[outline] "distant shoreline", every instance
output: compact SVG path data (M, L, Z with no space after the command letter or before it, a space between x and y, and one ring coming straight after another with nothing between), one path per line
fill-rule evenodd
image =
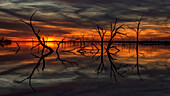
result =
M141 44L155 44L153 43L158 44L170 44L170 41L140 41L137 43ZM66 42L64 43L69 42L73 42L77 43L82 42L88 42L86 43L91 42L102 42L100 41L45 41L48 42ZM116 43L136 43L138 42L136 41L113 41ZM37 41L11 41L14 42L39 42ZM106 42L110 42L108 41L103 41Z

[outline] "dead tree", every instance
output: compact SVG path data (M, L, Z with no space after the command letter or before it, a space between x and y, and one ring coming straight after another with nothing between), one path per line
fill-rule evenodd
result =
M122 77L123 77L117 70L117 68L115 64L114 65L114 60L117 60L111 55L116 55L120 50L115 46L113 45L115 36L118 34L127 36L128 37L126 34L120 32L119 29L125 29L123 28L124 24L121 25L117 27L117 17L113 26L112 22L110 28L111 28L110 33L110 38L106 48L105 47L107 55L107 56L109 60L110 64L110 75L111 79L113 74L116 81L117 80L116 77L116 73ZM97 30L96 30L99 34L101 40L100 42L102 43L99 43L101 47L101 55L97 58L101 58L101 62L98 67L97 69L97 73L99 73L103 71L103 69L105 69L103 57L104 53L103 55L104 48L103 44L104 40L104 38L106 31L104 29L97 25ZM109 50L112 48L114 48L118 51L114 53L111 53Z
M20 45L16 42L15 43L17 44L18 48L15 53L16 55L18 53L20 49Z
M120 32L119 29L123 28L124 30L123 26L125 25L123 24L118 27L116 27L117 25L117 17L114 24L114 26L111 22L110 29L111 27L110 32L110 38L106 49L108 60L109 58L110 66L110 78L111 76L111 79L113 74L116 81L117 79L116 73L122 77L123 77L123 75L119 73L115 64L114 65L114 61L117 60L111 56L113 55L116 55L120 50L115 46L113 45L115 36L118 34L119 34L127 36L126 34ZM118 51L114 53L111 53L109 50L112 48L114 48Z
M140 55L139 50L139 36L140 32L144 29L140 29L140 25L142 20L142 17L141 17L138 22L137 27L136 29L132 27L127 26L130 27L128 28L134 31L135 33L136 31L136 63L137 73L140 79L142 80L139 67L140 67L139 60L139 53Z
M64 39L57 44L58 45L56 51L57 56L56 60L58 60L64 65L67 67L66 63L72 64L71 65L73 68L74 64L78 66L79 66L78 63L70 61L63 59L61 59L58 51L60 47L60 45L63 41Z
M29 83L30 87L34 90L32 91L36 91L32 86L31 81L32 77L35 72L36 68L37 70L40 65L42 61L43 63L42 72L45 68L45 58L50 55L54 52L52 48L46 45L44 40L44 38L42 42L41 38L42 39L39 35L40 30L37 31L37 33L32 23L32 19L36 12L36 10L31 16L29 22L30 23L23 21L25 20L19 20L26 24L31 28L33 33L36 37L38 40L38 41L43 48L41 56L42 57L36 56L40 58L39 59L35 66L34 67L30 75L26 78L20 81L14 81L17 83L21 83L26 80L28 79L29 81ZM47 49L50 51L48 53L44 54L44 50Z
M102 72L102 71L106 69L104 65L104 59L103 56L104 56L103 52L104 54L103 49L104 49L103 45L104 41L104 37L106 32L103 28L98 25L97 26L96 32L97 31L99 35L101 40L100 42L101 50L100 48L101 52L101 55L97 58L101 58L99 59L101 60L99 65L97 69L96 70L97 74Z

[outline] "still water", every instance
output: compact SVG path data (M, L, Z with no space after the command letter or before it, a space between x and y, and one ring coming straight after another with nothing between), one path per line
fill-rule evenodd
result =
M44 58L44 69L42 72L43 63L43 59L40 64L35 71L32 77L31 82L32 86L36 89L36 87L40 87L46 86L49 84L54 84L64 82L89 82L106 81L111 80L112 82L130 80L139 80L143 81L152 80L159 80L160 84L163 81L169 82L170 80L169 72L170 66L170 50L168 45L143 45L139 44L137 49L135 44L130 44L114 43L115 48L110 49L109 54L111 54L112 62L114 64L111 64L107 55L107 52L105 52L105 47L107 47L107 43L108 42L104 43L103 58L103 63L100 67L101 61L101 55L100 44L96 42L93 43L89 42L79 43L81 42L66 42L60 43L60 47L58 48L59 42L47 42L46 45L51 47L55 51L50 55ZM43 47L37 42L18 42L20 49L15 42L11 42L13 43L8 45L0 47L0 89L1 87L0 93L5 94L18 90L26 88L30 88L28 80L21 83L16 83L28 77L31 73L37 64L42 54ZM44 49L44 53L48 53L48 50ZM113 68L115 65L116 69ZM56 53L57 47L58 49Z

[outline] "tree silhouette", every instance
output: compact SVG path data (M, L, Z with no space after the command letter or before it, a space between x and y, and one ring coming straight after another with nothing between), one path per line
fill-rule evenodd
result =
M37 56L35 57L39 58L39 59L32 71L30 75L26 78L20 81L15 81L13 82L20 83L21 83L26 80L29 79L29 83L30 87L34 90L32 91L37 91L32 87L31 80L33 75L36 69L38 70L39 65L40 67L41 62L43 62L42 71L45 69L45 58L50 55L54 52L53 49L45 44L44 38L41 38L39 35L40 30L37 31L37 33L32 23L32 19L36 12L36 11L31 15L29 23L28 23L23 20L19 20L21 21L28 25L32 30L32 31L38 40L38 41L43 48L42 51L41 57ZM44 50L47 49L50 51L48 53L44 54Z

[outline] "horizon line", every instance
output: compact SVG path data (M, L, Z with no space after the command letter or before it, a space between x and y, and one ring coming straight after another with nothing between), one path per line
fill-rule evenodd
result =
M76 41L72 40L69 40L65 41L44 41L47 42L102 42L100 41L96 41L98 40L94 41ZM168 42L169 44L170 41L166 40L162 41L157 40L153 41L143 40L139 41L138 42ZM13 42L40 42L38 41L10 41ZM120 41L113 41L116 42L136 42L138 41L124 41L118 40ZM105 42L110 42L108 41L102 41Z

